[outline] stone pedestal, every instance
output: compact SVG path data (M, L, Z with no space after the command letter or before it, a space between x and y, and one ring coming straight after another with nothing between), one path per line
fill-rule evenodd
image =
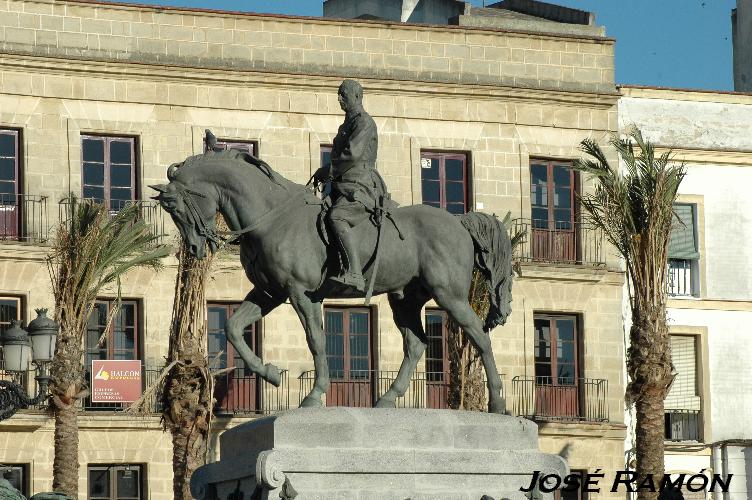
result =
M337 500L480 500L485 495L496 500L526 498L519 488L530 484L533 470L566 475L569 468L560 456L541 453L538 448L537 425L530 420L503 415L445 410L339 408L295 409L247 423L225 432L220 441L220 462L201 467L193 476L191 484L194 497L201 500L255 500L260 499Z

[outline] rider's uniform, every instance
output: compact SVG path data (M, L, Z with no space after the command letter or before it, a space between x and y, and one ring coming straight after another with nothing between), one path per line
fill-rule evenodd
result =
M373 209L379 196L386 194L385 185L376 171L376 163L378 144L377 127L371 116L362 109L352 113L348 113L334 140L331 154L332 196L333 206L329 215L330 219L346 221L351 228L368 218L368 213L364 208Z

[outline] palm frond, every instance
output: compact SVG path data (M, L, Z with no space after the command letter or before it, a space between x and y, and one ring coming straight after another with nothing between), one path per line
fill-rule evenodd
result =
M67 200L67 219L61 222L54 237L52 249L47 260L56 306L55 316L61 327L58 343L58 348L52 368L53 382L62 389L82 384L80 362L83 351L83 337L88 319L92 312L97 298L107 286L114 285L119 299L121 277L133 268L140 267L161 268L163 258L169 254L168 247L156 245L157 235L152 234L150 228L140 217L140 207L134 204L125 207L117 213L111 213L103 205L90 201L80 201L72 194Z

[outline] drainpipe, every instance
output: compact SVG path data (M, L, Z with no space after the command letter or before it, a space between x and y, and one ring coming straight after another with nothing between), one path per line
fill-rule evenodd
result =
M713 470L712 473L721 475L722 478L724 473L722 466L721 451L721 446L717 444L713 444L711 448L711 457ZM722 500L722 492L720 486L716 484L713 490L713 496L714 500Z

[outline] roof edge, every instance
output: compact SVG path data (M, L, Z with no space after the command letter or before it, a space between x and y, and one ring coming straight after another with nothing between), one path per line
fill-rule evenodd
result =
M343 19L268 13L248 12L186 7L178 7L116 1L86 0L25 0L33 3L62 4L75 4L96 6L141 9L149 9L154 11L193 14L203 14L225 16L257 17L272 19L294 21L310 21L325 24L352 24L379 25L391 27L401 27L410 29L429 30L443 29L449 31L467 31L484 33L505 33L544 38L582 40L588 40L613 44L617 39L604 36L595 36L543 33L531 31L497 28L486 28L446 25L407 23L385 20Z

